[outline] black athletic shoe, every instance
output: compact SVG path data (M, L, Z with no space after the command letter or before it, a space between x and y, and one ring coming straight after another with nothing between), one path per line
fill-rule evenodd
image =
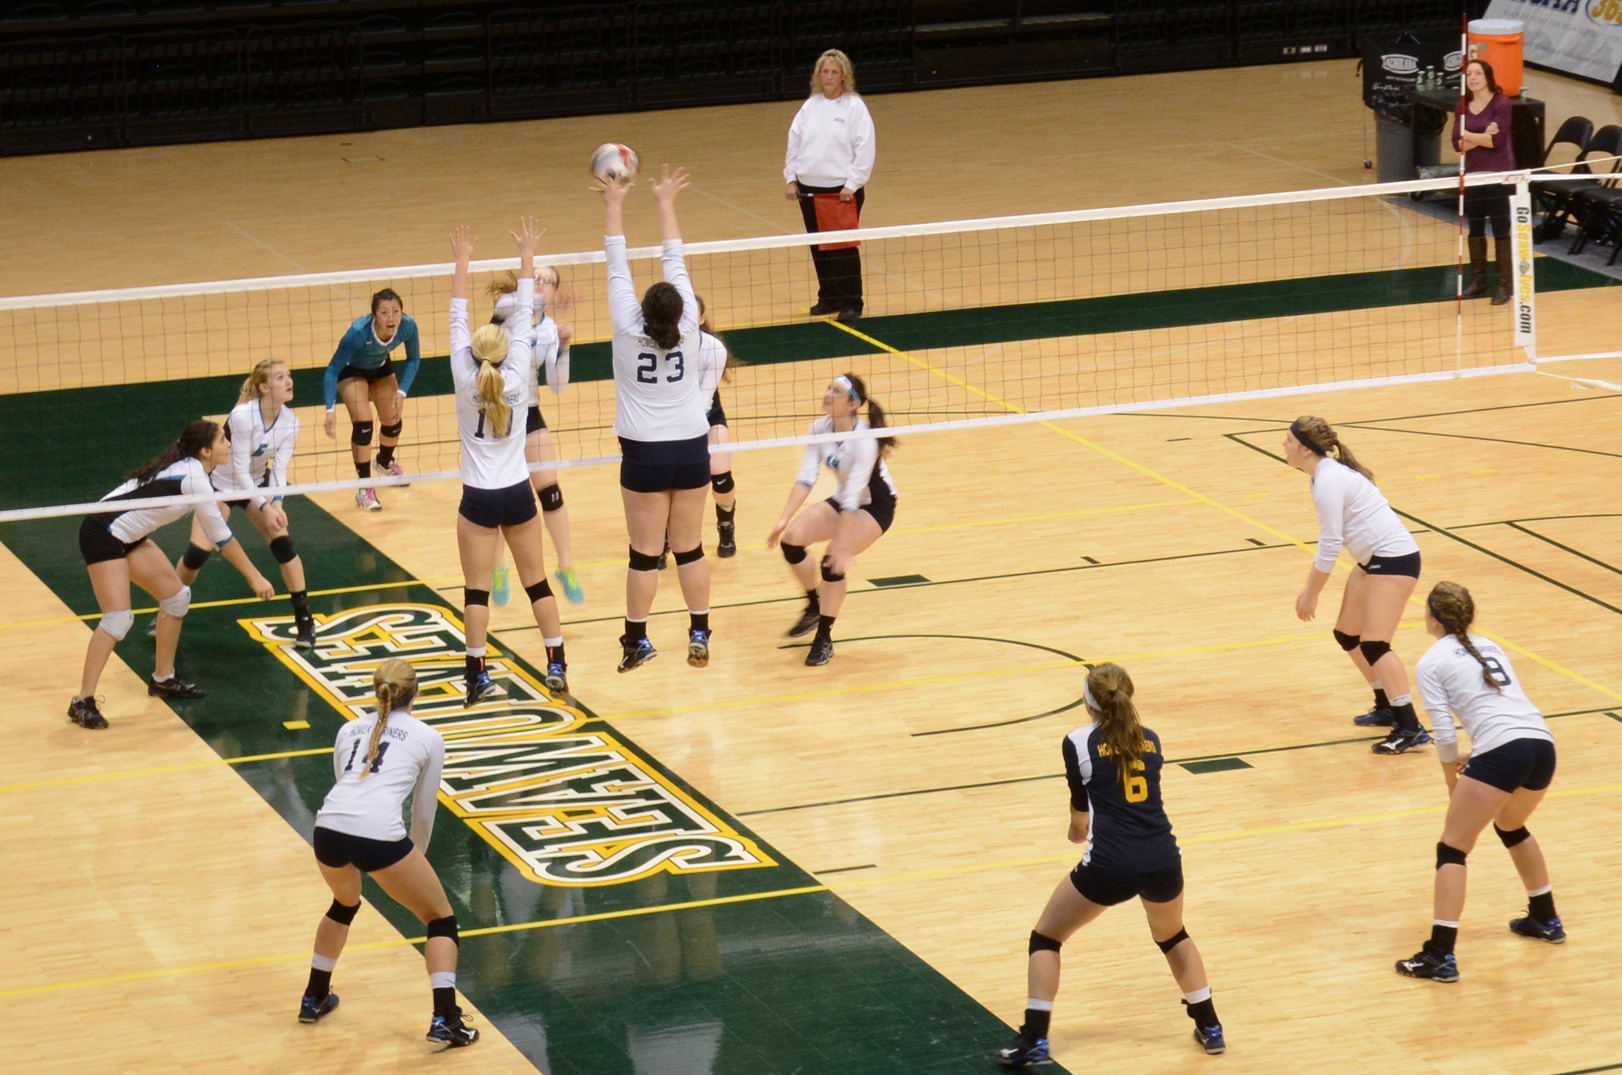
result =
M689 629L689 645L687 663L692 666L702 668L707 666L709 662L709 641L711 637L711 631L707 629Z
M296 623L295 648L307 651L314 650L316 643L315 626L313 620L308 620Z
M1002 1066L1014 1069L1021 1069L1051 1063L1047 1039L1039 1039L1033 1042L1027 1040L1022 1035L1017 1037L1012 1045L996 1051L995 1058Z
M717 549L717 555L721 558L729 558L735 556L737 552L737 547L735 537L735 523L729 522L718 523L719 543Z
M617 666L618 673L625 673L646 663L657 656L657 652L646 637L633 641L627 636L621 635L620 640L622 647L622 657Z
M1384 755L1395 755L1404 753L1432 742L1432 736L1422 727L1409 731L1395 729L1383 740L1373 745L1371 749L1374 753Z
M68 711L70 721L88 730L105 729L110 725L99 709L96 699L75 697L70 703Z
M1561 921L1558 916L1546 920L1530 917L1511 920L1509 927L1513 933L1555 944L1565 943L1566 935Z
M1395 717L1393 711L1386 707L1376 707L1370 711L1353 719L1354 725L1365 727L1392 727L1395 723Z
M1196 1027L1193 1033L1194 1040L1210 1055L1218 1055L1225 1052L1225 1041L1220 1024L1208 1027Z
M804 662L808 666L818 667L828 664L834 656L834 647L831 639L817 637L812 644Z
M333 1010L339 1005L339 999L337 994L329 992L326 997L318 1001L313 997L308 995L302 996L298 1019L300 1023L311 1024L318 1021Z
M543 681L547 689L553 694L568 699L569 691L566 675L566 665L561 662L549 662L546 674Z
M461 1012L458 1008L451 1016L434 1015L426 1036L428 1040L443 1043L450 1047L459 1047L471 1045L479 1039L479 1031L466 1026Z
M820 608L808 605L795 623L788 631L786 637L793 638L801 637L817 628L820 622Z
M1409 977L1434 981L1441 983L1453 983L1458 981L1459 977L1455 956L1450 953L1444 956L1435 954L1429 948L1424 948L1409 959L1397 961L1395 967L1398 973Z
M838 313L840 309L840 304L836 301L830 301L824 300L818 302L810 308L809 313L814 316L826 316Z
M664 549L658 558L657 569L662 572L667 568L669 563L670 547L668 541L665 542Z
M862 309L855 307L845 307L839 311L835 319L841 323L850 323L859 320L862 315Z
M485 673L481 671L478 675L466 681L466 693L464 701L464 708L470 708L486 698L499 696L505 692Z
M198 699L206 696L206 690L181 678L176 674L166 681L159 681L153 677L148 677L147 688L149 696L157 696L181 699Z

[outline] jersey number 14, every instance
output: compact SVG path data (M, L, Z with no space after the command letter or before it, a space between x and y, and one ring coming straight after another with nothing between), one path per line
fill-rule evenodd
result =
M376 754L370 765L370 772L374 774L379 771L390 743L386 741L378 744ZM359 749L360 742L357 738L344 769L346 773L351 770Z

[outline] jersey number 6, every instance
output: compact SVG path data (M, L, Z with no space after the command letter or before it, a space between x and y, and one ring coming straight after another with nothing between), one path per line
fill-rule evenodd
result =
M658 359L654 353L643 352L638 354L637 359L636 379L639 383L650 384L658 383L657 369ZM665 379L669 384L681 381L684 375L684 357L680 351L669 351L666 359L673 364L674 369Z
M1148 783L1146 777L1132 774L1145 769L1145 763L1139 760L1131 763L1129 772L1124 782L1124 793L1127 801L1132 803L1145 802L1148 797Z

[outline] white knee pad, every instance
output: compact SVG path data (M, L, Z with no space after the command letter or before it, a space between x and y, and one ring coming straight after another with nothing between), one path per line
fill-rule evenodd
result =
M135 617L132 611L127 609L104 613L98 623L98 627L116 640L122 640L133 626L135 621Z
M159 601L159 608L166 614L177 619L182 618L186 615L189 608L191 593L189 586L183 586L177 593L168 598Z

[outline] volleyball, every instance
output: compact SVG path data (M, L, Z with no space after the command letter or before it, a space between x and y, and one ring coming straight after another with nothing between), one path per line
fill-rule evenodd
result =
M605 143L597 148L592 155L590 165L591 171L597 178L606 182L614 182L627 180L639 173L639 159L635 151L624 145L615 143Z

